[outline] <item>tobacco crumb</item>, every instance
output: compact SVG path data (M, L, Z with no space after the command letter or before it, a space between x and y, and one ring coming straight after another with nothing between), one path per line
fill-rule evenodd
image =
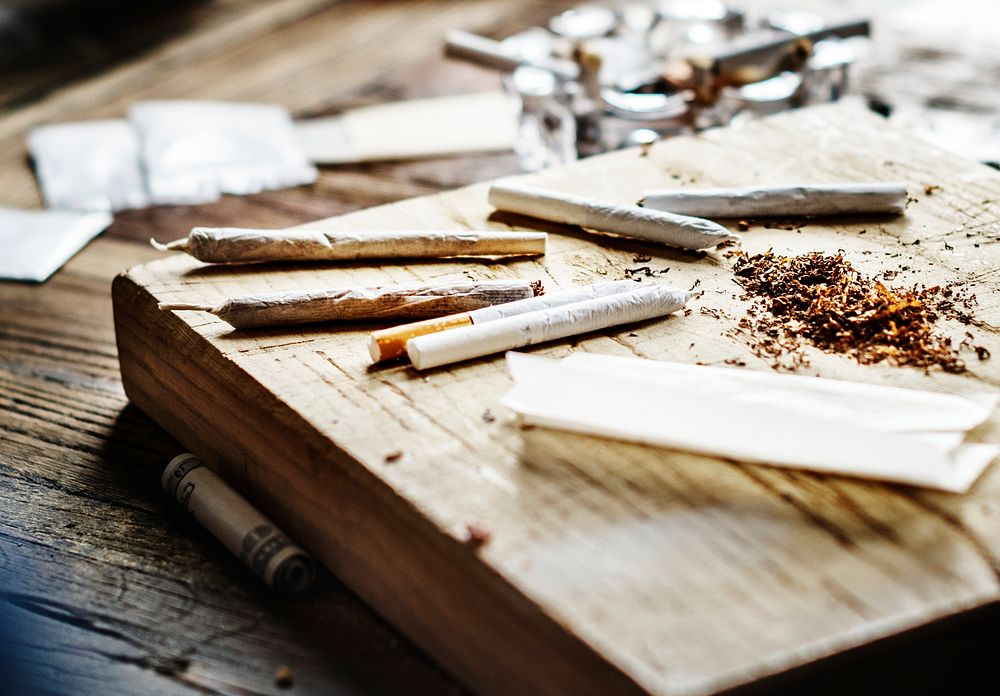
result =
M941 191L942 187L938 185L929 185L924 188L924 193L929 196L934 195L937 191Z
M751 226L749 221L742 219L737 222L737 227L739 231L745 231L749 230Z
M700 285L700 279L696 279L694 283L689 290L689 291L693 291L694 289Z
M402 450L396 450L385 455L384 460L386 464L398 462L402 458L404 454Z
M662 276L669 272L670 268L657 269L653 269L649 266L641 266L636 268L628 268L624 269L624 278L633 280L636 282L642 282L642 278L649 277Z
M953 251L955 249L949 243L945 242L944 243L944 249L949 251Z
M651 261L652 257L649 255L640 253L636 253L633 257L633 263L643 263Z
M768 253L740 256L734 266L735 280L747 291L742 299L754 301L739 324L757 355L774 359L773 366L794 369L808 364L803 348L812 345L824 351L849 355L863 365L887 361L895 365L924 368L939 367L948 372L959 373L967 369L958 351L965 346L952 346L952 340L936 331L935 324L942 316L968 323L972 322L971 309L977 298L958 286L892 287L858 272L841 252L831 256L816 252L790 257ZM895 277L891 270L882 277Z
M486 529L476 524L466 524L466 538L465 543L473 549L480 549L490 542L491 538L491 533Z
M292 686L294 682L294 676L292 670L287 666L282 665L277 668L275 672L275 684L281 688L288 688Z
M491 423L495 422L496 418L492 413L490 409L486 409L481 416L483 421L487 423Z
M744 361L739 359L731 359L733 358L724 360L724 363L730 365L740 367L744 367L748 364Z

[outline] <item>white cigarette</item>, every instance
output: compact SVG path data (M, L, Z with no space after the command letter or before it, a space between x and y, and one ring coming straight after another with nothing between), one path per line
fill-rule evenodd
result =
M304 291L263 293L232 298L219 305L176 303L160 303L158 308L164 311L203 311L215 314L235 328L242 329L281 325L336 321L378 320L388 318L416 319L441 316L531 297L542 292L541 282L525 280L495 280L460 283L412 286L351 287Z
M163 489L191 514L274 591L284 594L298 594L308 589L315 577L315 565L305 551L295 544L261 513L192 454L186 453L173 458L162 473L161 482Z
M749 217L842 215L849 214L903 214L907 203L907 192L905 184L897 182L865 182L860 183L810 184L805 185L659 190L645 192L641 204L647 208L687 215L730 218Z
M184 251L200 261L211 263L250 263L294 261L299 262L391 258L437 258L471 256L519 256L544 254L547 234L507 231L380 231L334 232L306 229L264 230L235 228L217 228L195 227L187 237L164 244L152 241L157 249Z
M686 249L702 249L712 247L724 241L740 238L717 223L700 218L674 214L633 205L624 205L546 190L511 182L497 182L490 188L489 202L498 209L560 223L582 227Z
M500 42L461 30L452 30L446 35L445 48L448 55L464 59L488 67L507 72L511 72L523 65L527 65L549 71L562 80L576 80L580 70L574 62L556 58L536 59L528 59L514 55L504 50Z
M618 325L664 316L682 308L692 293L675 288L651 287L583 301L441 332L415 337L406 343L407 354L416 369L421 370L492 354L512 349L585 333Z
M636 290L635 282L626 280L598 283L562 292L548 294L456 314L401 325L372 332L370 339L369 349L372 361L376 363L392 359L406 354L406 342L418 336L495 320L587 300Z

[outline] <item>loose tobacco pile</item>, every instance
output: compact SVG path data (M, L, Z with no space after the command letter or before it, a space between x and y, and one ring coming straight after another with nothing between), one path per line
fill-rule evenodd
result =
M975 301L975 295L965 295L947 286L894 288L859 273L841 253L830 256L815 252L792 257L776 255L769 251L755 255L739 254L734 267L737 282L748 292L743 299L756 298L739 327L752 331L753 346L758 355L772 356L776 361L784 356L791 356L793 368L808 363L801 349L806 342L826 351L848 354L862 364L872 364L887 360L894 364L926 368L938 366L949 372L963 372L966 368L958 350L969 346L982 360L990 357L987 350L970 345L971 335L958 346L935 330L935 323L944 314L968 323L968 313L959 311L959 305L969 308Z

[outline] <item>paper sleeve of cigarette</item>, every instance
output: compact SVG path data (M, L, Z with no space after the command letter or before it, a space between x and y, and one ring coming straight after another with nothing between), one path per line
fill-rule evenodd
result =
M682 308L690 296L689 292L673 288L652 287L554 307L438 333L419 336L408 341L406 345L407 354L416 369L421 370L589 332L622 324L637 322L667 315Z
M642 202L644 207L686 215L724 218L786 216L790 217L855 214L903 214L907 203L907 191L904 183L871 182L866 183L816 184L805 185L662 190L645 192Z
M267 584L270 589L282 594L297 594L307 590L315 578L315 564L305 552L215 473L203 465L197 457L188 453L174 458L166 467L161 478L162 488L190 513L236 556Z
M695 250L713 247L724 241L740 238L717 223L704 219L655 210L634 205L624 205L542 189L518 183L501 181L492 185L489 194L489 202L497 209L546 220L664 244L670 246Z
M295 125L298 140L307 158L315 164L333 164L446 156L465 153L505 151L513 150L517 136L517 103L512 97L497 91L473 94L403 101L355 108L337 116L298 121Z
M474 324L479 324L503 318L581 301L635 290L636 286L633 281L609 281L590 285L561 292L553 293L483 308L464 313L406 324L372 332L370 341L369 350L373 362L380 362L398 357L406 353L406 343L415 337Z
M540 287L539 281L517 280L501 280L419 286L353 287L305 291L264 293L232 298L217 306L177 303L161 303L159 309L166 311L198 310L213 313L237 329L333 321L375 320L389 318L415 319L441 316L535 296Z
M995 393L970 398L807 377L794 377L577 353L563 361L509 353L507 362L515 383L502 402L520 414L527 423L757 463L910 484L954 492L966 492L1000 451L996 444L963 444L965 432L989 418L998 401Z
M186 238L165 244L153 243L157 249L183 251L205 263L225 263L298 262L389 258L436 258L466 256L544 255L547 237L546 233L507 231L378 231L334 232L306 229L269 230L195 227Z

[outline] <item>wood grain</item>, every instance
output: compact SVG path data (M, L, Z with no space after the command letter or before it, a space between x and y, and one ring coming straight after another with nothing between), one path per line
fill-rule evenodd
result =
M514 157L475 158L324 168L317 186L224 200L208 206L158 208L119 214L112 228L43 287L0 284L0 609L0 626L19 638L11 647L37 686L55 693L274 693L273 668L288 663L297 678L293 693L450 692L459 689L447 675L330 577L318 595L304 604L274 601L200 528L167 503L155 484L160 468L181 446L125 401L117 371L108 290L112 277L126 267L155 258L145 240L184 236L195 224L286 226L518 171ZM118 32L104 55L49 65L32 74L0 73L0 204L31 206L39 203L24 145L27 130L38 123L123 115L127 103L144 97L245 98L286 104L298 116L330 113L354 104L494 88L495 74L437 56L441 28L456 26L500 37L541 21L565 3L495 2L362 2L351 0L212 0L184 13L176 2L162 23ZM876 14L879 48L875 62L857 72L856 89L868 95L891 89L892 98L955 104L958 109L989 108L996 98L996 55L989 40L991 0L969 1L953 8L954 22L988 39L984 43L925 22L924 30L904 32L908 3L801 1L831 14ZM921 639L893 641L767 687L789 693L954 690L956 673L989 671L996 615L980 612L945 629L925 630ZM958 504L908 494L903 509L848 485L847 497L800 488L807 476L769 483L799 509L787 524L812 518L860 533L913 514L913 505L932 505L940 511L947 546L963 533L992 561L1000 551L991 539L998 507L978 490ZM661 516L668 486L637 463L620 482L647 492L644 510ZM580 456L580 479L605 471L582 445L565 453ZM612 276L631 259L627 245L600 266ZM858 499L870 523L831 509ZM672 480L694 503L710 508L712 497ZM559 485L570 485L558 468L529 469L530 476L558 476ZM400 41L398 63L382 59L383 45ZM412 4L418 21L411 28L405 19ZM778 2L746 3L759 11ZM561 510L556 486L553 517ZM480 475L495 481L491 467Z
M651 245L554 228L546 258L502 265L423 264L218 272L180 256L136 268L115 282L116 323L125 387L131 399L177 437L241 484L366 599L470 684L486 693L633 690L667 694L701 694L744 683L998 598L1000 538L981 511L997 504L1000 479L993 468L968 496L939 495L900 487L751 466L540 430L521 431L497 401L510 382L498 357L419 375L406 366L369 370L363 330L237 333L207 315L162 315L151 310L156 301L213 302L240 291L304 287L313 284L541 275L550 289L623 276L637 251L652 256L663 282L703 291L691 314L537 349L548 356L583 350L702 362L745 361L750 369L771 369L745 343L725 336L745 308L723 254L679 255ZM847 104L780 115L744 127L663 142L647 157L624 151L533 176L539 185L626 202L647 188L675 185L722 185L866 179L907 181L914 199L903 219L815 222L796 230L753 227L743 248L789 253L842 250L866 274L902 268L901 283L972 283L979 297L975 339L1000 356L1000 227L994 202L1000 194L1000 174L911 141L860 108ZM322 224L336 228L524 226L528 221L491 216L483 185L347 215ZM810 372L834 377L959 392L1000 386L1000 370L991 362L975 363L965 376L859 364L813 351ZM476 553L464 544L470 524L489 529L492 541ZM977 435L997 442L1000 423L995 416Z

